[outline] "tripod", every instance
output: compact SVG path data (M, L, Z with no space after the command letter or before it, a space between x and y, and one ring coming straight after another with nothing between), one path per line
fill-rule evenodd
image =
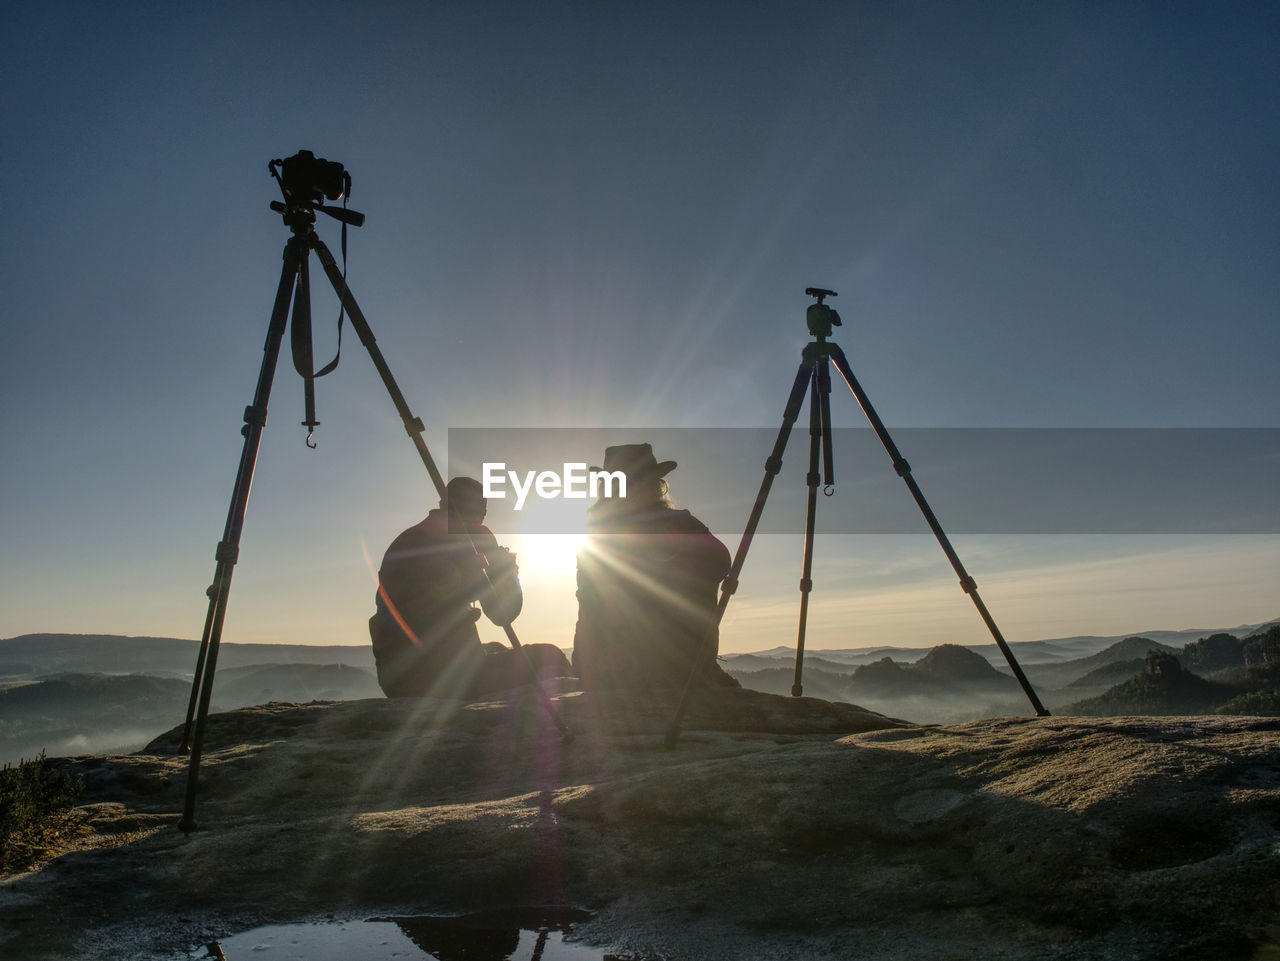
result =
M728 575L724 579L714 621L717 629L731 597L738 588L738 579L776 475L780 472L785 448L807 391L810 403L810 440L807 507L797 647L792 696L802 696L802 672L809 597L812 590L812 563L819 480L829 494L835 480L829 399L831 388L830 363L834 361L889 456L896 473L901 476L958 577L963 591L969 595L1038 716L1049 716L977 591L976 583L964 567L884 425L852 371L841 347L827 340L834 326L842 325L839 316L824 300L837 294L823 288L806 288L805 293L817 301L806 309L808 330L815 339L803 349L799 367L783 416L783 422L765 468L765 474ZM668 749L676 746L692 691L704 666L699 662L691 672L665 736Z
M357 227L363 223L363 213L325 206L319 199L338 200L351 181L339 164L316 159L305 150L290 159L272 162L269 168L280 184L286 202L272 201L271 209L280 213L292 233L284 248L284 262L267 335L263 359L253 401L244 411L243 446L223 536L215 552L216 566L213 582L207 591L209 601L179 753L190 753L183 815L178 827L186 833L195 829L194 813L205 729L211 698L221 634L263 427L275 370L293 299L293 338L296 361L300 352L307 366L304 376L308 429L316 426L310 355L310 304L308 258L315 251L358 336L369 353L442 502L447 502L445 483L423 439L424 422L412 414L365 319L331 253L314 231L315 210ZM521 652L542 705L566 741L572 737L557 714L511 624L502 627L513 649ZM473 540L470 545L482 561L483 555ZM466 529L460 522L454 529ZM275 169L281 165L283 177Z

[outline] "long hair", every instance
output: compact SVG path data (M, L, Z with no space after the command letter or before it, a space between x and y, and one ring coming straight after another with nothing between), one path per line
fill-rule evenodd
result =
M673 510L674 506L669 493L669 486L665 478L656 478L656 483L651 487L647 483L643 485L646 494L652 490L652 496L647 496L642 499L637 495L636 488L642 485L629 485L627 498L617 498L601 497L587 510L589 523L599 523L611 517L631 516L657 510Z

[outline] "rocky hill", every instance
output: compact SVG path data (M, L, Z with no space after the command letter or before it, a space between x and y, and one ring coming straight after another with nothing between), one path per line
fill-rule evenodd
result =
M199 648L199 641L162 637L40 633L0 639L0 678L28 679L60 673L148 674L155 676L191 676ZM369 644L343 646L333 645L271 644L222 642L219 649L219 669L252 665L313 663L339 664L373 671L373 658Z
M1085 715L1113 715L1125 713L1145 713L1163 715L1181 715L1213 712L1216 707L1243 693L1239 688L1206 680L1184 669L1174 655L1152 650L1146 657L1143 671L1099 696L1077 702L1068 709L1069 713Z
M1033 684L1049 690L1065 688L1090 673L1115 664L1143 659L1149 651L1155 650L1170 653L1177 653L1179 649L1156 641L1145 636L1130 636L1114 643L1093 654L1062 663L1034 665L1026 668L1026 673Z
M807 696L833 701L852 701L852 696L849 685L849 675L805 666L802 677L802 693ZM795 681L794 667L773 667L750 671L733 670L729 671L744 687L761 692L780 695L790 695Z
M1025 713L1029 708L1017 682L1010 675L998 671L981 655L961 645L945 644L931 649L912 663L899 662L887 656L840 673L832 672L828 661L821 670L805 658L802 682L805 695L862 704L878 711L906 717L916 721L947 722L983 715ZM747 688L779 694L789 694L794 682L794 669L779 668L749 671L729 667L729 671Z
M1073 691L1104 690L1129 680L1143 671L1145 659L1138 658L1131 660L1118 661L1095 668L1068 685L1066 690Z
M468 704L423 700L268 705L212 716L194 834L176 830L186 772L171 733L136 755L79 757L58 763L87 781L82 815L97 833L71 838L72 853L0 887L0 955L26 959L171 958L188 947L267 922L466 913L481 907L561 906L586 912L573 935L604 954L697 961L746 958L883 961L928 958L1000 958L1010 961L1177 961L1269 957L1276 953L1275 898L1280 872L1273 850L1280 799L1280 720L1232 718L1007 719L919 729L845 705L725 690L696 702L674 752L661 747L673 693L603 700L575 692L557 696L557 708L577 738L562 744L528 695Z
M1000 673L981 655L963 646L954 644L944 644L931 649L926 655L911 666L912 671L949 684L995 684L1004 686L1008 680L1008 676Z
M1075 702L1065 708L1068 713L1110 715L1141 713L1164 714L1212 713L1263 715L1280 715L1280 627L1274 626L1242 639L1223 632L1190 642L1180 651L1150 650L1134 675L1099 694ZM1104 677L1100 671L1094 671L1087 678ZM1072 687L1082 688L1084 679ZM1127 666L1129 662L1115 662Z
M1024 667L1039 697L1052 712L1094 715L1215 713L1280 714L1280 625L1272 625L1241 638L1223 631L1199 637L1176 649L1146 636L1129 636L1083 657ZM844 671L832 671L830 659L817 669L805 658L804 693L854 703L921 723L956 723L982 717L1026 714L1030 711L1028 700L1003 664L999 669L972 648L946 643L931 649L909 663L885 656ZM742 665L768 664L770 659L758 655L749 660L726 658L726 668L746 687L778 694L789 694L794 678L792 668L741 670ZM1152 656L1172 658L1172 666L1159 677L1144 668Z
M0 762L11 763L46 752L52 755L133 750L186 717L191 689L190 680L135 674L100 674L64 673L0 690ZM290 663L226 667L217 672L212 703L217 711L277 700L299 701L365 698L382 695L371 672L343 664L304 664Z

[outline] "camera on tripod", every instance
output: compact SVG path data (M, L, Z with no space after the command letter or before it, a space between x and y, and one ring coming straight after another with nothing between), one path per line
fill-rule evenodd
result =
M835 291L826 289L810 287L805 290L806 294L816 298L817 302L808 307L806 313L806 321L810 335L819 338L831 337L833 326L843 326L838 313L832 308L824 303L824 299L829 296L837 296Z
M322 204L324 200L337 201L350 191L351 178L341 163L315 157L310 150L300 150L297 154L282 160L278 159L270 161L269 165L290 205L309 206Z

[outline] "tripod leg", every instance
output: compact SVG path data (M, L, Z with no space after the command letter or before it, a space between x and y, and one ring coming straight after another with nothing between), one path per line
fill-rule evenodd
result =
M812 564L816 515L817 492L820 481L819 466L820 454L824 447L824 432L822 396L820 384L826 361L822 359L811 382L810 401L810 448L809 469L806 479L808 489L802 578L799 584L801 595L794 680L791 691L793 697L802 696L802 672L809 597L812 590ZM828 465L830 461L830 449L827 445Z
M187 713L179 753L185 754L189 750L198 701L204 675L220 590L219 585L221 570L219 566L213 583L206 592L210 600L194 673ZM285 262L272 313L267 342L264 348L264 371L269 362L273 371L277 360L270 356L273 337L279 327L281 337L288 318L289 304L297 274L296 250L291 247L292 239L286 247L284 258ZM239 478L245 469L245 458L248 447L248 432L252 418L265 422L265 402L260 408L257 401L263 390L263 374L260 373L258 392L255 396L255 404L245 410L245 426L241 429L246 437L246 446L242 450L241 464L237 474L237 483L232 503L233 511L239 490ZM232 522L229 515L223 541L228 541ZM265 385L266 393L270 392L270 378Z
M421 458L442 501L446 498L446 485L422 437L425 427L421 419L413 415L388 366L369 325L330 252L321 240L313 232L307 241L315 251L335 291L345 308L362 343L366 348ZM520 653L544 709L555 724L562 739L569 742L573 738L542 686L535 667L510 624L505 624L502 628L512 648Z
M831 355L870 423L890 457L896 472L904 481L957 575L964 592L969 595L1038 716L1049 716L1048 710L1044 707L978 593L975 581L967 572L913 477L909 465L899 452L873 407L870 400L855 377L844 353L836 344L830 344Z
M765 472L745 529L728 574L723 581L721 593L710 632L718 629L731 598L737 589L739 577L774 480L781 469L784 451L804 399L805 392L812 378L815 360L807 348L803 355L783 416L783 421L771 452L765 463ZM695 662L687 679L675 711L667 729L665 742L667 749L673 749L677 743L690 697L702 668L701 662Z
M205 725L210 705L220 640L234 565L236 561L261 435L266 419L268 402L288 315L292 286L307 252L304 244L295 236L286 243L283 269L264 349L264 356L252 405L245 410L242 433L245 438L223 537L216 550L217 564L213 583L209 590L209 608L193 683L191 705L195 705L195 693L198 685L200 694L190 745L190 755L183 816L179 824L181 830L189 832L195 829L194 812ZM190 705L186 728L193 726ZM189 739L184 729L184 746Z
M193 731L193 724L196 712L205 669L216 605L213 600L217 592L217 576L215 572L215 582L207 589L206 594L210 599L194 672L182 737L178 750L178 754L187 754L190 749L190 742Z
M820 404L823 447L823 483L825 488L832 488L834 481L834 455L832 442L830 404L831 382L829 364L824 356L817 369L818 381L818 397Z

